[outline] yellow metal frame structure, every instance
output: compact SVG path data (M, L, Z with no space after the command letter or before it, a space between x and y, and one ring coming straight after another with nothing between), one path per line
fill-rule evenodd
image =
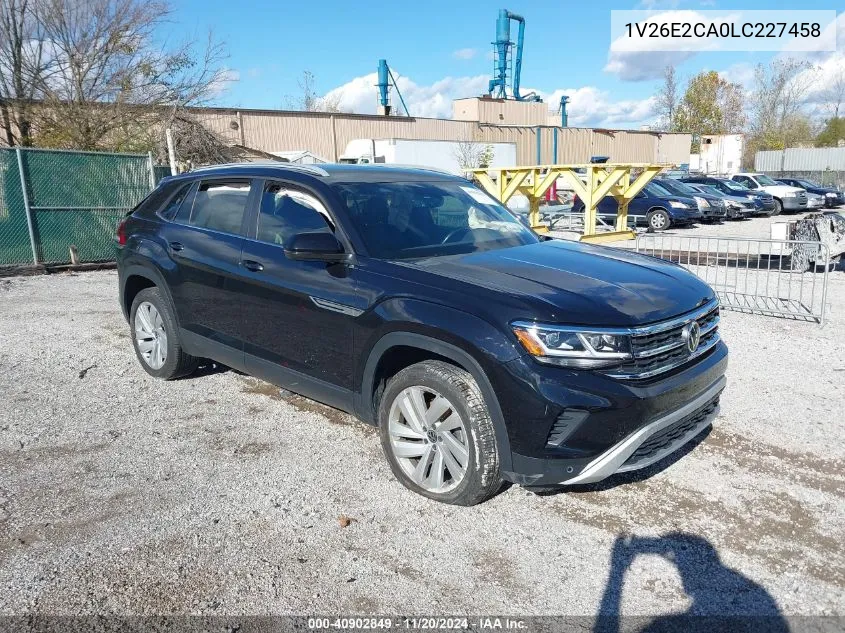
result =
M540 224L539 215L540 202L547 190L558 178L562 178L585 205L584 218L584 230L580 241L601 242L635 238L635 234L628 227L628 204L658 173L670 165L643 163L589 163L591 164L547 165L473 170L474 176L487 191L504 204L516 193L524 194L529 200L529 221L532 229L539 232L546 232L548 228ZM614 231L598 233L596 227L598 203L607 195L614 195L619 205ZM640 173L632 179L633 172ZM586 172L577 174L576 170Z

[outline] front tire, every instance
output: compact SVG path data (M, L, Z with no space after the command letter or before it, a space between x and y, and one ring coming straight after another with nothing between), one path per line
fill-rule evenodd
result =
M647 219L648 226L655 231L662 231L668 229L671 224L671 220L667 212L661 208L653 211L648 214Z
M388 383L379 401L378 418L382 448L393 473L402 484L414 492L440 502L465 506L475 505L492 497L501 487L498 452L493 424L487 405L474 378L465 370L441 361L425 361L406 368L395 375Z
M769 217L776 216L781 214L783 210L783 206L781 201L777 199L774 199L774 204L775 206L773 211L769 215Z
M170 380L191 374L198 368L199 360L183 351L179 338L177 325L169 303L157 287L151 287L140 291L133 300L130 310L130 323L133 346L139 362L146 372L152 376L166 380Z

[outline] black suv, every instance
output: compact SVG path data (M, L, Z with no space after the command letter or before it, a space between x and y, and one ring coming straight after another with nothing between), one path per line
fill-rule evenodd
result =
M396 477L411 490L442 502L469 505L493 496L505 480L532 487L597 482L616 472L641 469L672 453L711 424L725 383L727 350L718 333L719 305L710 287L677 265L622 250L541 238L529 230L494 199L464 179L426 170L350 165L304 166L241 165L207 168L166 179L118 227L119 298L140 364L151 375L166 379L189 375L205 359L211 359L353 414L379 428L384 452Z

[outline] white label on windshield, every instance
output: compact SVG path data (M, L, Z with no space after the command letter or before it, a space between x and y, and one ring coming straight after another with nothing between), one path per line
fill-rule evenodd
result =
M490 205L491 201L489 197L479 190L473 187L469 187L461 186L460 188L477 202L481 204Z

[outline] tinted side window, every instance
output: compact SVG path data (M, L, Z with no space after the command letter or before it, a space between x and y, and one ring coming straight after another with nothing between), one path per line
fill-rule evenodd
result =
M134 211L135 214L144 217L150 217L154 215L165 202L168 197L172 195L177 186L175 183L169 183L158 187L151 192L147 197L138 204Z
M168 220L172 220L177 214L180 208L183 204L193 183L189 182L183 184L167 202L161 210L159 214L162 217Z
M188 223L193 226L234 234L240 234L242 222L250 190L250 180L223 180L201 182L196 192L193 203L190 218Z
M328 213L320 202L311 196L295 190L291 190L281 183L267 182L262 194L258 223L257 238L260 241L283 245L294 235L303 232L333 232L328 219Z

